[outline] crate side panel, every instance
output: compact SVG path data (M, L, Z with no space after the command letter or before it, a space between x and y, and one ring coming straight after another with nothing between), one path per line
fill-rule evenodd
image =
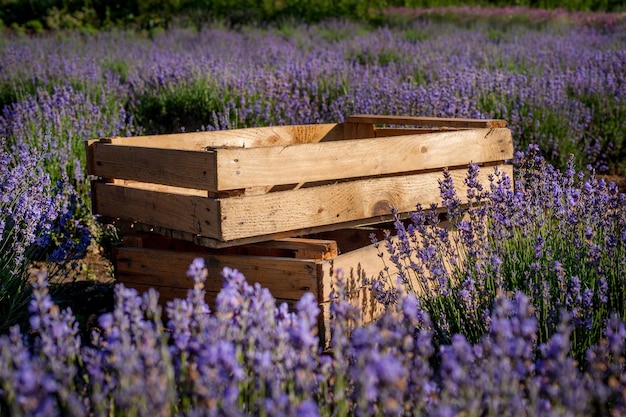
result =
M209 148L232 147L250 147L285 145L297 143L314 142L325 140L337 140L343 137L343 128L341 124L332 123L328 124L297 125L258 127L202 132L193 132L159 135L152 135L128 137L113 137L102 140L113 144L143 147L152 147L166 149L179 149L200 151Z
M236 269L243 273L249 283L258 283L264 287L268 288L274 297L298 299L308 291L318 294L318 285L317 268L315 260L308 260L274 257L269 257L238 255L226 255L208 254L200 252L184 252L128 247L121 247L116 249L116 268L118 273L125 276L128 282L185 288L193 286L192 280L185 275L189 266L196 257L203 257L208 270L208 277L204 287L208 291L219 291L222 287L222 280L221 273L224 267L228 267Z
M119 185L97 182L92 185L92 192L94 196L94 214L136 221L152 225L198 234L217 239L220 235L219 212L219 205L215 200L191 195L174 194L133 188Z
M513 155L513 144L510 129L476 129L390 137L303 144L295 146L277 146L246 149L239 148L217 149L218 188L222 190L246 188L267 185L289 184L403 173L457 166L465 166L470 163L483 163L510 159Z
M107 144L108 143L95 143L90 145L92 149L91 154L92 162L88 165L92 168L90 174L104 178L114 178L181 187L206 190L215 190L217 174L215 156L214 152L177 150Z
M497 119L481 119L459 118L426 117L418 116L373 115L372 115L355 115L346 117L346 122L355 123L387 124L394 125L429 126L459 128L504 128L507 124L505 120Z
M356 321L348 323L348 330L353 330L357 325L370 323L380 317L384 312L384 306L373 299L371 291L366 288L362 288L351 293L346 294L346 298L348 303L359 311L359 315L356 317ZM320 338L321 346L325 349L331 349L332 329L334 318L331 312L331 301L326 301L319 304L320 312L319 322L320 328Z
M359 220L372 219L390 215L392 207L401 212L412 212L418 202L426 207L432 203L439 204L441 200L438 182L442 177L442 172L433 172L406 176L374 178L273 193L258 196L242 197L221 200L222 218L221 216L222 236L224 241L234 240L254 236L268 235L285 231L308 229L308 233L315 233L315 227L341 224ZM457 169L449 171L459 195L462 201L467 189L464 182L468 169ZM483 168L478 179L485 187L489 185L488 176L494 171L490 168ZM512 175L512 166L501 166L500 169Z

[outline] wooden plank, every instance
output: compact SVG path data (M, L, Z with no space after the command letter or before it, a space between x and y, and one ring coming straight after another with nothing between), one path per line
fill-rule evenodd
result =
M375 128L375 137L386 137L397 136L412 135L432 133L438 133L446 131L451 131L458 130L458 128L453 128L442 127L438 128L416 128L412 129L408 128Z
M227 241L222 241L193 233L174 230L170 228L151 225L139 222L131 222L119 218L114 221L118 225L124 225L125 228L176 239L192 242L197 245L206 248L223 250L229 248L239 247L244 245L249 246L296 236L306 236L317 233L335 231L339 229L359 227L366 225L379 223L392 220L392 216L388 215L365 219L361 219L344 223L310 227L264 235L259 235Z
M301 259L329 259L338 256L338 248L337 244L334 240L322 239L300 238L285 238L283 239L273 240L250 245L248 246L256 247L286 249L293 251L296 258Z
M458 128L503 128L507 126L506 121L497 119L487 119L451 118L429 117L403 116L371 115L354 115L346 118L346 122L353 123L367 123L378 124L401 125L425 126L453 127Z
M355 123L346 122L344 125L344 139L352 139L371 138L375 137L375 132L374 125L370 123Z
M391 207L395 207L402 213L410 213L418 202L424 206L440 203L438 181L443 176L440 171L397 177L373 178L255 196L215 200L197 197L130 189L112 184L97 183L93 188L95 214L137 221L136 230L153 232L180 239L192 241L201 246L217 248L309 234L389 221ZM463 181L467 173L466 168L450 170L460 196L465 196L466 188ZM488 187L488 175L492 172L492 168L483 168L478 180ZM498 167L512 178L513 170L511 165L503 165Z
M384 306L375 300L371 291L366 288L362 288L353 292L347 294L347 298L350 305L356 307L358 312L357 322L348 324L348 331L353 330L358 323L363 324L371 322L382 315L384 311ZM327 349L331 348L332 335L331 332L332 327L331 301L325 301L319 304L320 310L319 322L320 332L320 344L323 349Z
M466 165L471 162L478 163L505 160L513 157L513 143L510 129L476 129L416 135L303 144L296 146L280 146L245 149L237 148L217 149L218 190L238 189L273 184L288 184L371 176Z
M260 127L202 132L193 132L159 135L150 135L130 137L112 137L101 140L112 144L170 149L203 151L207 148L232 147L244 147L273 146L336 140L343 138L343 126L333 123L327 124L297 125Z
M357 291L365 287L364 278L377 278L386 264L389 268L389 274L394 277L397 271L381 243L380 249L383 254L383 259L379 255L379 250L371 243L368 245L349 252L344 253L330 260L323 262L320 274L320 281L322 285L320 297L324 302L330 300L331 292L336 289L337 275L341 270L347 285L347 291L350 293Z
M329 231L325 231L308 235L309 238L326 239L335 241L342 254L348 252L367 246L371 244L371 234L374 233L380 241L383 237L383 227L356 227ZM387 224L388 229L394 226Z
M193 286L192 280L185 275L189 266L195 258L200 257L204 258L210 276L205 283L205 289L211 291L219 291L223 285L220 273L226 266L234 268L243 273L250 284L257 283L270 289L275 297L298 299L306 292L312 292L318 297L317 261L312 259L307 260L301 259L274 257L208 254L200 252L185 252L149 249L132 247L118 247L116 251L116 274L124 274L126 282L130 282L142 284L184 288Z
M219 239L221 235L220 224L219 205L216 200L197 196L158 192L113 184L95 182L92 186L92 193L94 200L92 209L94 214L137 221L144 223L171 228L171 229L200 234L213 238Z
M215 190L217 181L216 153L207 151L194 151L133 146L95 142L89 146L90 168L89 174L105 178L116 178L181 187L206 190Z
M187 188L178 187L165 185L134 181L135 180L112 179L109 181L105 181L113 184L126 186L130 188L140 189L174 194L191 195L202 197L209 197L209 192L206 190L202 190Z
M375 178L352 181L317 187L273 193L264 195L220 200L221 214L221 240L228 241L247 237L333 224L338 224L363 219L375 218L390 214L391 208L395 207L401 212L412 212L418 202L426 207L433 203L440 204L438 180L442 178L442 172L431 172L404 176ZM462 200L466 192L464 181L468 170L464 168L449 171ZM482 169L479 176L479 181L488 186L488 176L494 170ZM512 176L512 166L501 166L501 170Z

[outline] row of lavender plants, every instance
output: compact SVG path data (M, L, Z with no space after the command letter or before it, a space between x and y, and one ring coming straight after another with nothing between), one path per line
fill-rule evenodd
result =
M354 113L504 118L510 125L518 150L534 142L553 165L563 169L570 154L574 154L577 168L590 164L599 172L624 173L626 108L623 70L626 60L623 22L608 19L611 25L560 24L518 25L491 18L481 23L456 25L419 20L377 29L353 22L328 22L307 26L286 23L274 28L243 27L236 31L216 26L199 31L175 28L149 37L134 33L114 30L93 35L76 32L63 32L24 38L4 33L0 39L0 138L5 138L3 149L12 154L40 152L40 163L54 185L62 180L68 193L76 194L75 220L89 224L89 183L85 171L85 140L106 136L164 133L282 124L337 122ZM83 227L74 232L76 242L82 240Z
M600 172L623 172L626 109L623 70L625 62L623 21L612 26L546 23L540 26L513 24L504 19L499 23L453 24L415 20L389 27L373 28L358 23L330 22L307 26L288 23L272 28L243 27L236 31L214 26L200 31L173 29L148 37L124 31L110 31L91 36L75 32L37 37L3 37L0 41L0 137L6 137L9 143L28 143L33 147L45 149L54 180L61 171L80 182L84 177L84 151L81 141L100 136L232 128L276 124L337 122L354 113L367 113L464 117L498 117L509 121L518 149L535 142L552 164L563 168L570 154L575 154L578 168L591 164Z
M433 320L437 340L448 343L459 333L471 341L478 342L490 328L490 311L497 297L502 293L524 292L532 304L539 323L537 334L539 343L547 343L566 317L571 326L571 354L580 363L584 363L588 349L603 337L607 318L613 313L626 320L626 196L612 183L575 170L572 158L564 171L557 170L541 157L535 144L525 152L517 152L515 182L497 169L490 175L491 189L486 189L478 180L479 166L471 165L466 179L467 195L458 196L450 176L446 171L440 181L442 204L446 209L446 226L442 226L438 207L418 208L407 222L397 217L394 231L388 231L384 240L377 242L381 256L388 253L391 264L370 283L376 298L385 305L393 305L400 291L396 281L404 290L419 296Z
M429 23L374 29L351 23L332 22L313 26L284 26L271 30L249 27L234 31L215 27L198 32L176 29L151 38L115 31L91 36L72 33L33 38L0 39L0 135L1 139L0 302L3 331L18 321L0 340L0 415L354 415L619 415L626 412L625 348L626 200L614 185L585 172L624 169L624 31L564 26L541 28L462 26ZM81 339L74 316L52 304L44 276L35 283L29 323L16 316L30 300L27 267L35 257L58 261L79 257L89 243L88 184L84 171L84 140L95 137L274 124L342 121L350 113L367 113L504 118L510 123L518 149L537 143L516 158L516 186L501 173L494 173L491 189L481 189L475 182L476 166L468 172L469 200L478 204L465 211L446 174L441 180L442 202L459 234L445 233L433 212L419 208L408 223L399 220L380 250L387 250L401 275L373 277L372 288L388 312L377 322L360 326L340 290L333 305L333 351L320 352L316 332L317 307L311 296L303 297L294 313L277 304L266 290L247 285L240 273L225 270L225 285L211 313L201 293L204 270L198 260L189 270L197 285L187 298L168 306L169 321L163 324L154 291L141 296L119 285L115 310L101 318L92 340Z
M559 174L531 149L520 162L521 180L515 192L505 174L494 172L490 189L484 190L475 182L477 169L471 166L466 179L470 199L486 205L464 210L447 174L440 183L442 201L461 233L456 240L437 224L439 216L418 209L407 228L398 223L396 240L386 240L390 254L406 274L399 274L396 284L373 283L374 290L387 307L380 318L367 324L358 322L359 313L347 299L341 271L331 299L331 350L323 351L317 334L319 307L312 293L305 294L292 310L276 302L267 289L248 283L236 269L223 269L223 287L212 310L206 303L203 287L208 274L201 257L189 266L188 275L194 283L186 298L167 303L165 321L154 289L142 294L118 284L114 311L101 316L89 342L81 339L72 310L60 310L50 299L45 274L38 275L30 308L30 331L22 334L17 326L0 338L0 411L8 415L129 416L416 416L421 415L444 416L610 416L626 414L626 327L624 313L626 262L626 198L610 184L569 171ZM427 287L434 281L430 295L414 290L419 286ZM441 264L448 259L452 267Z

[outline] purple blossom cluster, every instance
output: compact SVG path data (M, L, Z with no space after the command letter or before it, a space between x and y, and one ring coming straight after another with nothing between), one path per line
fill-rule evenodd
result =
M447 344L434 344L433 322L418 297L406 292L378 320L365 325L354 322L353 308L345 297L344 281L339 281L332 300L332 339L330 351L322 351L317 337L319 307L312 294L307 294L290 309L284 304L278 305L266 289L248 284L240 272L226 267L222 273L224 284L212 311L206 303L203 284L207 277L202 258L190 264L189 275L195 281L186 298L168 303L165 325L155 290L142 294L118 284L114 311L101 316L90 342L82 341L71 310L60 310L50 299L45 275L39 275L34 285L29 332L16 326L0 338L0 409L3 415L44 416L130 415L143 416L242 416L249 415L296 416L436 416L466 413L473 415L620 415L626 411L626 381L624 370L626 355L626 324L615 314L606 320L602 338L586 352L587 363L580 367L569 354L573 325L566 315L550 339L539 343L537 316L528 296L520 292L498 293L491 310L489 330L475 343L456 333Z
M84 140L121 134L130 134L131 125L123 107L110 105L111 98L103 91L100 97L93 97L87 92L78 91L68 85L52 86L52 92L48 92L45 87L38 88L35 94L15 103L5 106L0 114L0 137L6 138L8 147L15 150L25 146L41 151L42 158L40 162L55 183L66 176L74 187L82 191L85 196L89 183L85 172L86 158Z
M68 194L68 187L54 187L48 174L41 163L42 154L24 144L16 148L17 152L4 151L4 141L0 141L0 240L0 332L5 333L10 326L18 322L25 311L30 294L28 290L29 268L32 260L43 259L63 263L69 259L83 257L91 241L91 232L87 227L74 220L74 212L77 208L76 194ZM62 273L66 267L58 267L57 272Z
M397 270L400 286L421 297L434 322L436 337L447 344L457 332L476 342L494 325L491 310L496 296L501 293L524 292L536 310L538 342L544 343L558 330L564 316L568 317L573 339L571 350L576 359L584 362L586 350L603 337L608 318L613 313L625 320L626 280L626 196L618 191L616 185L574 169L573 158L569 162L565 171L558 171L541 156L536 146L529 146L527 150L516 155L515 181L496 169L491 173L489 190L476 181L479 167L471 164L465 182L467 195L459 195L449 173L445 172L440 182L441 199L445 214L445 223L436 207L428 209L418 208L408 221L398 218L395 223L396 234L387 233L385 241L378 243L382 254L386 252ZM398 290L393 276L388 273L372 281L372 289L380 300L389 305L394 304Z
M236 31L212 26L199 31L173 28L149 38L125 32L104 32L94 36L69 34L55 38L42 37L11 40L0 52L0 97L14 97L4 104L3 116L10 129L1 135L22 136L28 131L41 142L48 130L55 141L82 140L109 134L162 133L269 125L331 122L342 121L348 114L363 113L468 117L501 117L509 122L519 149L535 142L552 164L563 167L573 152L579 169L591 163L598 171L623 170L625 113L624 60L623 22L601 27L581 25L547 25L529 30L522 25L451 24L417 20L397 26L370 28L351 22L325 22L308 26L283 25L275 28L244 27ZM70 149L83 161L82 148L74 143ZM482 9L481 13L510 13L503 9ZM65 151L69 145L56 144L49 151ZM70 167L70 178L81 171ZM63 123L49 124L60 117Z

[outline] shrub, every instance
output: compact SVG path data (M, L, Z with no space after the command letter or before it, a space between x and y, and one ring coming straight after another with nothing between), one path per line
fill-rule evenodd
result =
M571 348L573 356L582 363L587 350L605 336L603 332L612 313L625 319L626 275L626 197L618 191L615 184L575 171L572 158L564 172L556 170L539 155L537 147L531 145L525 153L517 153L515 185L503 172L495 171L491 176L491 190L484 189L476 180L479 167L471 165L466 178L468 207L463 207L450 176L446 172L440 183L442 204L455 232L439 227L439 215L435 208L426 210L419 207L407 224L399 219L395 221L396 234L387 233L387 239L382 243L398 271L402 285L423 299L424 305L434 319L436 339L443 343L451 343L453 335L460 333L473 342L478 341L490 328L489 315L497 295L523 291L536 309L538 343L545 343L556 333L564 318L568 317L571 327ZM373 280L372 286L381 302L392 304L397 290L392 275Z
M223 272L224 284L212 312L206 304L203 288L206 272L202 259L196 259L187 272L196 282L186 297L167 304L168 324L164 325L155 290L142 294L118 284L114 311L101 317L92 342L81 341L71 310L60 311L51 301L44 275L39 275L34 284L29 335L14 326L9 334L0 337L0 411L14 415L125 415L148 416L195 415L349 416L370 415L394 416L467 414L472 415L619 415L626 411L624 364L626 352L626 325L614 314L606 322L602 338L587 353L587 365L581 370L568 354L572 326L565 316L553 335L543 343L538 343L538 321L528 297L520 292L497 295L489 317L489 329L477 342L470 342L459 333L435 350L433 322L419 300L412 294L405 294L377 321L346 331L354 317L340 277L331 305L332 351L321 352L316 334L319 309L312 293L306 294L290 312L285 304L278 305L266 289L248 284L240 273L226 267Z
M41 162L42 155L23 145L12 149L10 153L3 149L0 153L0 206L1 210L0 221L0 333L6 333L11 326L23 320L30 294L30 268L34 260L47 260L57 266L49 271L51 276L61 276L74 266L67 261L84 257L91 240L91 231L75 219L75 210L80 209L77 205L76 195L71 186L58 185L54 187ZM0 140L0 145L4 148L4 142Z

